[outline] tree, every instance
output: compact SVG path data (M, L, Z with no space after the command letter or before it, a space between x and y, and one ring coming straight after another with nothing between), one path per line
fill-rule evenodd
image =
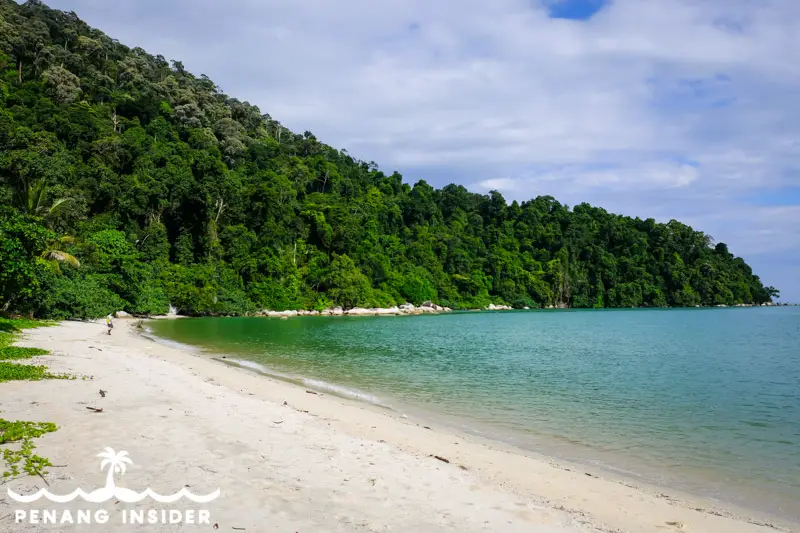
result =
M80 83L80 79L68 70L60 66L52 66L43 72L42 77L45 82L48 93L55 102L62 105L71 103L78 99L81 93Z
M53 234L30 217L18 214L7 208L0 208L0 279L0 309L6 311L14 306L22 311L26 311L37 297L37 292L41 290L40 276L42 265L38 259Z
M345 308L352 308L366 303L370 297L370 284L368 279L356 266L352 259L346 255L334 255L333 259L327 273L323 279L323 283L326 287L329 295L335 303Z

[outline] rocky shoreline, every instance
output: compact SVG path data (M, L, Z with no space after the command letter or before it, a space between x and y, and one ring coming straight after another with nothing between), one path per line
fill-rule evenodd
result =
M408 303L388 308L363 308L357 307L348 309L338 306L319 311L315 310L288 310L278 311L266 309L256 313L244 316L257 316L277 318L286 318L302 316L394 316L449 313L453 309L441 306L430 301L426 301L419 306ZM741 304L707 306L707 308L744 307L788 306L793 304L776 304L772 302L761 304ZM516 310L512 306L490 303L487 307L476 309L464 309L464 311L507 311ZM112 314L117 318L133 318L134 316L122 311L118 311ZM566 305L561 304L556 306L550 305L536 309L569 309ZM163 317L174 317L181 316L174 307L170 306L170 312ZM530 307L524 307L520 310L530 310ZM704 307L698 305L697 308Z
M261 316L280 318L286 318L300 316L389 316L431 314L437 314L451 312L452 308L440 306L430 301L426 301L418 307L410 303L405 303L399 306L388 308L361 308L357 307L349 309L345 309L338 306L320 311L296 310L286 310L282 311L264 310L256 315Z

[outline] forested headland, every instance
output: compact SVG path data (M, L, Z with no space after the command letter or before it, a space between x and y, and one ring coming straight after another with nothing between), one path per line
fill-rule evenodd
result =
M665 224L610 213L585 203L570 208L547 196L509 205L499 193L475 194L456 184L437 190L422 180L410 186L397 172L387 175L375 165L319 142L311 132L296 134L254 106L223 94L210 78L190 74L182 64L120 43L81 21L76 14L53 10L37 0L20 5L10 0L0 2L0 310L42 317L95 317L120 309L136 314L162 314L171 304L184 314L242 314L263 309L322 309L333 305L371 307L429 300L455 308L479 308L493 302L522 307L642 307L753 304L769 303L778 291L764 286L744 260L731 254L726 245L675 220Z

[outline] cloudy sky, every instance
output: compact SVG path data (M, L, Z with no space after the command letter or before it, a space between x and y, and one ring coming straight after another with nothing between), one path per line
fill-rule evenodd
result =
M800 2L795 0L216 0L48 0L50 6L70 11L126 44L182 61L194 74L207 74L229 95L252 102L295 131L311 130L318 138L364 160L375 160L387 173L398 169L411 184L421 177L437 186L456 181L482 193L496 188L509 200L548 194L569 205L587 201L612 211L663 221L675 218L709 234L751 263L764 281L781 289L783 300L800 301Z

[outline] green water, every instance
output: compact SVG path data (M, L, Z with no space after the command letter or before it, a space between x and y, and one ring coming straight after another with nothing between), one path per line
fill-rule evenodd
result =
M673 487L799 520L800 508L800 308L747 308L735 309L504 312L500 313L457 313L438 316L268 319L264 318L217 318L151 322L150 326L157 336L244 360L266 372L303 378L307 384L408 412L425 413L462 430L570 460L587 463L653 483Z

